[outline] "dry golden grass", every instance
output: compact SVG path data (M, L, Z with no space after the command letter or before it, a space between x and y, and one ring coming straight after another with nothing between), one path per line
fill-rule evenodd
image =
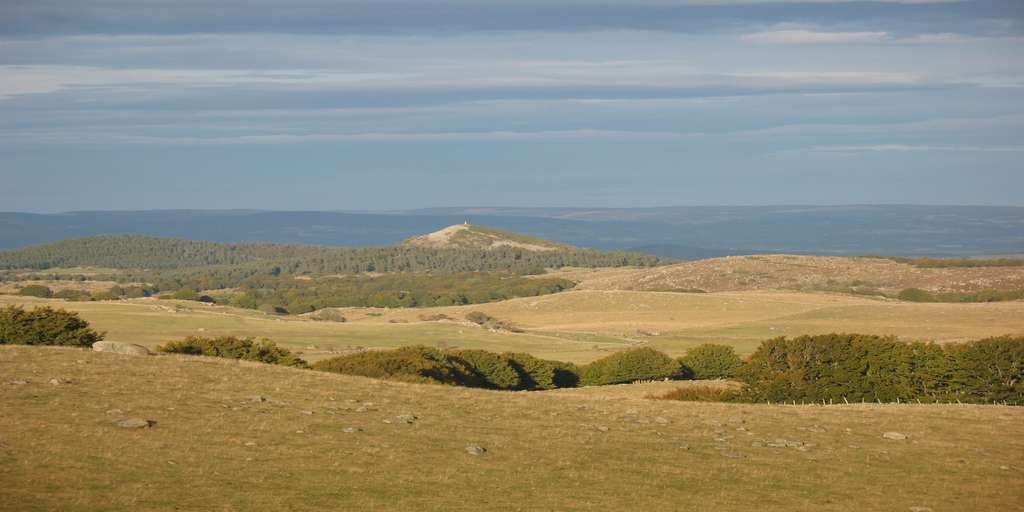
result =
M1024 408L993 406L775 406L669 402L632 398L627 385L601 392L507 393L438 386L400 384L250 363L179 356L136 358L73 349L4 346L0 356L0 509L13 511L210 510L233 511L324 510L462 510L827 511L990 510L1019 510L1024 502ZM137 417L157 422L152 429L128 430L111 426L111 419ZM382 420L404 413L420 417L412 425L387 425ZM805 443L804 448L771 448L763 442L780 438ZM888 430L910 435L902 442L882 438ZM470 443L489 451L477 457L463 450ZM51 386L50 378L71 381ZM345 434L347 426L363 430Z
M726 292L707 294L584 290L470 306L412 309L342 308L347 323L319 322L303 317L275 317L249 310L203 305L195 302L143 299L128 301L79 303L0 296L0 303L46 304L78 311L98 329L108 331L108 339L152 346L189 335L227 335L268 337L314 361L358 347L394 347L413 344L484 349L494 351L524 351L546 358L585 363L629 346L647 344L676 356L699 344L711 342L734 345L741 354L750 354L761 341L777 336L845 332L899 336L906 340L964 341L991 336L1024 333L1024 302L935 304L910 303L837 294L770 291ZM526 330L522 333L492 332L463 320L470 311L481 311ZM419 318L442 313L453 320L425 322Z
M580 289L603 290L673 290L697 289L709 292L751 290L797 290L812 291L855 287L876 289L893 295L906 288L919 288L937 292L952 292L990 290L1015 290L1024 288L1024 267L930 268L920 268L886 259L870 258L782 255L757 255L716 258L659 267L638 269L601 269L562 273L559 277L578 280Z

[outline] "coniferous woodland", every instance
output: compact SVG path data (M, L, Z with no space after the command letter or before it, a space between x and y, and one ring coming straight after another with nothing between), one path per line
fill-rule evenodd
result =
M545 268L578 267L653 266L671 262L658 257L628 252L607 252L572 248L554 251L531 251L517 248L475 249L441 249L401 246L358 248L263 244L231 244L140 236L121 235L93 237L0 252L0 278L19 279L110 280L125 284L104 292L90 294L67 289L52 296L74 300L104 300L159 295L179 299L215 302L279 313L301 314L328 307L417 307L471 304L558 292L573 287L572 281L556 278L527 278L522 276L545 273ZM88 267L103 269L86 276L51 269L70 269ZM39 296L50 290L26 290Z

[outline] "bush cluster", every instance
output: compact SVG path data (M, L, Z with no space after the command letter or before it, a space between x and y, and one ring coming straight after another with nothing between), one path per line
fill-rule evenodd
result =
M53 297L54 293L49 287L41 285L27 285L18 290L18 295L45 298Z
M13 305L0 309L0 344L47 345L56 345L89 347L94 343L103 339L104 335L93 330L86 321L81 319L78 314L60 309L55 309L45 306L27 310L22 307Z
M932 343L903 343L892 337L850 334L831 334L790 338L781 337L763 342L739 372L740 379L746 384L742 397L750 401L873 401L888 402L918 400L923 402L958 401L977 403L1002 402L1024 403L1024 337L1008 337L990 338L964 344L943 346Z
M499 331L522 332L522 330L507 322L500 320L480 311L474 311L467 314L464 318L467 320L490 330Z
M580 368L580 380L582 385L601 385L627 383L639 380L648 380L670 378L677 378L682 376L682 367L680 362L652 348L642 347L619 352L593 362Z
M742 365L742 361L731 346L712 344L703 344L692 349L683 357L678 360L683 367L683 374L688 377L696 379L715 379L734 378Z
M424 346L406 346L394 350L366 351L337 357L312 364L314 369L345 374L409 382L434 383L504 390L532 390L574 386L579 382L574 366L568 363L544 360L525 354L508 353L499 354L482 350L452 350L444 351Z
M266 339L256 340L252 338L240 338L232 336L208 337L190 336L182 340L168 342L156 349L162 352L209 356L238 359L303 368L308 367L307 363L286 349L279 347L272 341Z

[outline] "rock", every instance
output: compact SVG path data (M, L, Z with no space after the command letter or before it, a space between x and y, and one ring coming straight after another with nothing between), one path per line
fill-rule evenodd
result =
M13 380L8 382L11 385L24 385L28 384L28 381L24 380Z
M478 445L467 445L464 450L471 455L477 456L482 455L487 452L486 448Z
M921 506L913 506L909 508L910 512L933 512L933 509L931 507Z
M601 432L608 432L609 430L609 428L605 426L600 426L596 427L596 429Z
M257 395L255 395L249 399L250 402L255 403L259 403L266 402L267 398L263 396Z
M245 446L252 447L257 446L257 443L255 442L250 442L252 441L244 443Z
M663 424L668 424L671 422L667 419L659 416L659 417L654 418L654 423L665 425Z
M313 415L314 413L313 411L309 410L303 410L299 412L304 415Z
M141 428L148 428L153 426L157 422L138 418L127 418L115 420L112 423L117 426L123 428L130 428L134 429Z
M361 428L353 427L347 427L342 429L342 432L347 433L355 433L360 432L363 430Z
M383 422L387 424L411 424L417 420L417 416L405 414L407 415L400 415L392 418L384 419Z
M92 344L92 350L98 352L110 352L124 355L139 356L147 356L151 354L147 348L140 345L134 344L110 341L100 341Z
M895 440L903 440L907 439L907 435L899 432L892 431L883 433L882 437L886 439Z

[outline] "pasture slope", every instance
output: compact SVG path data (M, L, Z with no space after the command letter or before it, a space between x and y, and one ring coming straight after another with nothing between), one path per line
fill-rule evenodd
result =
M1019 510L1024 500L1024 408L996 406L896 405L781 406L673 402L639 399L646 387L615 386L610 394L586 391L515 393L387 382L251 363L184 356L133 357L68 348L0 346L0 509L13 511L202 510L247 511L310 510L434 510L855 511ZM127 417L155 422L151 428L124 429L111 421ZM416 416L411 423L387 424L384 420L402 415ZM907 436L900 441L882 437L893 430ZM483 447L483 454L470 454L466 447Z

